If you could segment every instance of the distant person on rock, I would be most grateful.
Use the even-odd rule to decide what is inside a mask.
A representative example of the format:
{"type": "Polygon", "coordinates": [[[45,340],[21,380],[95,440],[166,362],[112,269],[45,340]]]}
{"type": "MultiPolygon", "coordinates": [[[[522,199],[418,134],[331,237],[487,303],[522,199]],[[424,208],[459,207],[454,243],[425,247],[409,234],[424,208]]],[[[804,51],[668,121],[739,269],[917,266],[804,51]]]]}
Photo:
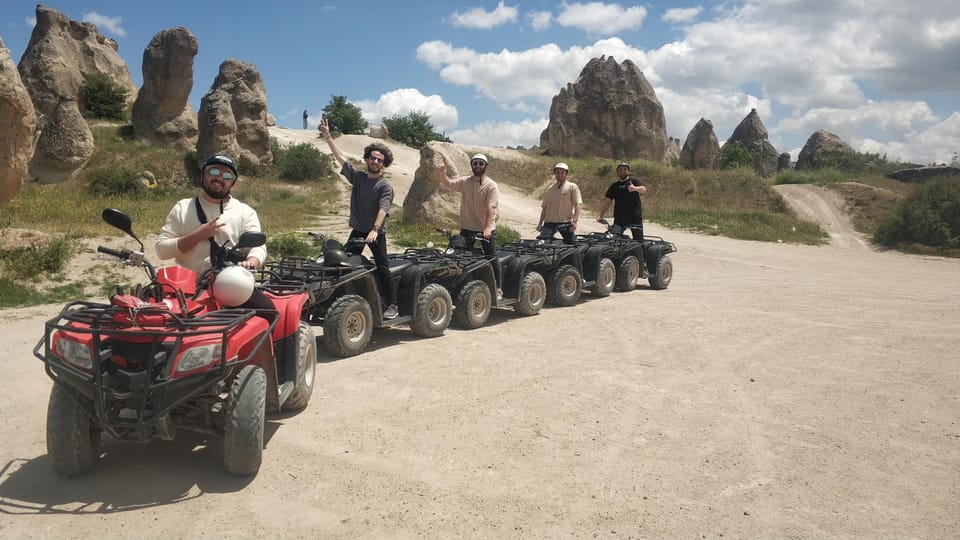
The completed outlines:
{"type": "Polygon", "coordinates": [[[614,203],[614,225],[618,226],[625,230],[630,228],[634,240],[643,241],[643,221],[641,196],[647,193],[647,187],[637,178],[631,177],[629,164],[623,162],[618,165],[616,170],[619,179],[611,184],[605,194],[598,216],[597,221],[601,222],[610,205],[614,203]]]}
{"type": "Polygon", "coordinates": [[[387,251],[386,222],[389,215],[395,191],[384,176],[384,171],[393,161],[393,154],[387,146],[378,142],[368,145],[364,150],[363,159],[366,164],[367,171],[357,170],[341,153],[330,134],[328,120],[323,118],[320,125],[321,135],[326,141],[336,161],[341,167],[340,173],[351,187],[349,224],[352,230],[349,237],[346,251],[352,254],[362,253],[362,245],[357,249],[356,245],[348,242],[356,238],[362,238],[372,251],[377,268],[380,286],[387,298],[388,304],[382,316],[388,320],[396,318],[398,314],[396,286],[391,279],[387,251]]]}
{"type": "Polygon", "coordinates": [[[486,241],[480,243],[485,256],[493,259],[498,284],[500,280],[500,267],[497,259],[496,236],[496,220],[499,202],[499,190],[497,184],[485,174],[489,159],[483,154],[475,154],[470,161],[472,174],[451,180],[446,176],[446,165],[442,160],[433,172],[443,188],[461,193],[460,218],[459,216],[460,235],[464,237],[467,247],[473,247],[479,235],[486,241]]]}
{"type": "Polygon", "coordinates": [[[303,121],[303,129],[306,130],[308,129],[308,111],[304,110],[302,115],[303,121]]]}
{"type": "Polygon", "coordinates": [[[570,169],[566,163],[560,162],[555,165],[553,170],[555,179],[555,183],[546,190],[541,207],[541,211],[536,229],[540,232],[539,239],[552,239],[556,233],[560,233],[564,243],[573,244],[576,239],[575,233],[582,204],[582,198],[579,187],[566,179],[570,169]]]}

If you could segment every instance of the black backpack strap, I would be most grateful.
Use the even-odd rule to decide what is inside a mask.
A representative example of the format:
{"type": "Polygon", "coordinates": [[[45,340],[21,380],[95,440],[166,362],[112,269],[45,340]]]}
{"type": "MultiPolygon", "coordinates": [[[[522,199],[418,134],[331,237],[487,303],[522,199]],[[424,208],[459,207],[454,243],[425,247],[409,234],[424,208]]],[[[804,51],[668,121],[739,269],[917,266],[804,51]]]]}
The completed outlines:
{"type": "MultiPolygon", "coordinates": [[[[200,201],[200,197],[196,197],[195,202],[198,218],[201,224],[205,224],[208,220],[200,201]]],[[[219,246],[216,242],[213,237],[208,238],[210,246],[210,250],[211,264],[215,264],[214,258],[218,250],[219,246]]]]}

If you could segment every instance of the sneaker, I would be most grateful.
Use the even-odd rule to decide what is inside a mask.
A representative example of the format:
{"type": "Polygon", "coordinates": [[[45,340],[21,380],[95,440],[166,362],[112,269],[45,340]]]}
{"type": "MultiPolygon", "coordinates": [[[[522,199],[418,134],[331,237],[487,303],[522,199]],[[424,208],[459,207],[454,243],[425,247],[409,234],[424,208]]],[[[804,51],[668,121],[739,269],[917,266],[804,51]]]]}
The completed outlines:
{"type": "Polygon", "coordinates": [[[391,320],[397,318],[398,314],[398,309],[396,304],[390,304],[384,312],[383,316],[385,320],[391,320]]]}
{"type": "Polygon", "coordinates": [[[501,288],[497,288],[497,293],[496,291],[497,297],[497,301],[501,301],[503,298],[503,293],[501,288]]]}

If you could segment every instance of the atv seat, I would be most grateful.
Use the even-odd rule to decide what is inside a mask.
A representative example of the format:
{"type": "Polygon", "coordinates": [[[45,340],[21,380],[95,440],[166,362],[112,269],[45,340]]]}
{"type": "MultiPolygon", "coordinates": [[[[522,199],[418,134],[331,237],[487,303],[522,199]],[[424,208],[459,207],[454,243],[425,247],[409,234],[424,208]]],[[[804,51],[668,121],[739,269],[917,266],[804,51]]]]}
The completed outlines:
{"type": "Polygon", "coordinates": [[[389,258],[388,262],[390,269],[390,273],[395,276],[400,275],[408,268],[413,266],[414,262],[412,260],[396,258],[389,258]]]}

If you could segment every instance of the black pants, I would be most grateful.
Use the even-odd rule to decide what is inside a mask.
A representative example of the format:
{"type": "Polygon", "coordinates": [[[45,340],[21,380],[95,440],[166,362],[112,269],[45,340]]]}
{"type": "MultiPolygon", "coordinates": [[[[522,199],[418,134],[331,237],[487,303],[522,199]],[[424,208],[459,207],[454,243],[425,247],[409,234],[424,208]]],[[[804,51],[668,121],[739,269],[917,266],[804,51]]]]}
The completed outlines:
{"type": "MultiPolygon", "coordinates": [[[[397,304],[397,294],[396,287],[391,277],[389,263],[387,257],[387,242],[385,233],[379,233],[374,244],[368,244],[372,252],[377,269],[379,281],[380,289],[386,296],[388,304],[397,304]]],[[[356,230],[352,230],[349,236],[346,251],[351,254],[358,255],[363,251],[362,244],[351,243],[350,240],[357,238],[365,239],[368,234],[356,230]]]]}
{"type": "Polygon", "coordinates": [[[258,315],[262,317],[271,323],[277,318],[279,314],[271,299],[266,296],[260,288],[255,287],[250,298],[244,303],[239,306],[223,306],[226,307],[234,307],[252,309],[258,310],[258,315]]]}
{"type": "Polygon", "coordinates": [[[472,248],[476,242],[479,242],[485,256],[492,259],[495,273],[495,277],[498,287],[501,286],[501,270],[499,260],[497,257],[496,236],[496,230],[491,231],[491,237],[482,241],[477,238],[483,238],[482,231],[478,231],[465,229],[461,229],[460,234],[465,240],[465,244],[467,248],[472,248]]]}
{"type": "Polygon", "coordinates": [[[571,228],[571,222],[546,222],[542,225],[539,237],[537,238],[546,239],[552,239],[558,231],[563,239],[565,244],[573,244],[576,240],[574,231],[571,228]]]}
{"type": "Polygon", "coordinates": [[[643,232],[643,225],[641,220],[637,223],[628,224],[615,222],[613,224],[622,227],[626,231],[628,228],[631,232],[633,239],[637,241],[642,241],[644,237],[643,232]]]}

